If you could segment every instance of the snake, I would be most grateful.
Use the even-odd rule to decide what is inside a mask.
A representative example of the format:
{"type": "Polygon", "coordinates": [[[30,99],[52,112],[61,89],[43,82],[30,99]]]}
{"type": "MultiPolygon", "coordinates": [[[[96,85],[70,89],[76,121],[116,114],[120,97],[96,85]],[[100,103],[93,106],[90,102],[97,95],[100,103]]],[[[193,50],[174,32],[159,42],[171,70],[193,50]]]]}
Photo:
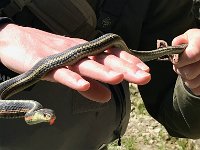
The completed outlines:
{"type": "Polygon", "coordinates": [[[158,48],[154,50],[144,51],[140,51],[129,49],[123,39],[119,35],[111,33],[107,33],[95,39],[69,48],[62,52],[48,56],[44,58],[39,61],[29,70],[23,73],[1,83],[0,84],[0,118],[8,119],[19,118],[24,118],[25,122],[30,125],[36,124],[44,122],[51,124],[53,124],[56,118],[55,112],[51,109],[45,108],[38,102],[34,100],[13,100],[7,99],[15,94],[20,92],[29,87],[37,83],[46,75],[52,70],[64,66],[68,66],[73,65],[82,59],[86,57],[97,55],[103,52],[107,49],[114,47],[118,48],[127,52],[137,57],[145,62],[156,59],[166,56],[176,54],[181,54],[186,48],[188,44],[183,44],[175,46],[169,46],[158,48]]]}

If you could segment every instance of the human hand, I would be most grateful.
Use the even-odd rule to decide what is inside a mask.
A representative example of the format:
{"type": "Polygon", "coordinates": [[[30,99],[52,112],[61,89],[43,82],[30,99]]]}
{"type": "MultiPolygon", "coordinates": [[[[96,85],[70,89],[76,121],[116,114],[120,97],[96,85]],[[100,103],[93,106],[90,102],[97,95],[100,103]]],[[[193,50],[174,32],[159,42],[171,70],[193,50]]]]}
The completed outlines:
{"type": "Polygon", "coordinates": [[[188,46],[181,56],[179,60],[175,65],[174,63],[174,68],[175,72],[181,76],[183,81],[188,88],[196,95],[200,95],[200,53],[200,29],[190,29],[183,34],[177,37],[172,41],[172,45],[182,44],[183,43],[187,43],[188,45],[188,46]]]}
{"type": "MultiPolygon", "coordinates": [[[[151,77],[149,73],[148,74],[149,69],[144,63],[137,58],[127,53],[127,52],[116,49],[110,49],[99,55],[86,58],[78,62],[77,64],[56,69],[47,74],[44,80],[61,83],[62,84],[78,91],[84,96],[89,99],[101,102],[106,102],[111,98],[111,94],[109,90],[104,86],[97,81],[112,84],[117,84],[124,80],[135,83],[140,85],[145,84],[149,81],[151,77]]],[[[18,73],[22,73],[27,71],[31,69],[36,62],[45,57],[65,50],[75,45],[85,42],[84,40],[80,39],[66,37],[53,34],[49,33],[39,30],[31,28],[18,26],[13,24],[9,24],[2,27],[0,33],[0,59],[3,64],[10,69],[18,73]]]]}

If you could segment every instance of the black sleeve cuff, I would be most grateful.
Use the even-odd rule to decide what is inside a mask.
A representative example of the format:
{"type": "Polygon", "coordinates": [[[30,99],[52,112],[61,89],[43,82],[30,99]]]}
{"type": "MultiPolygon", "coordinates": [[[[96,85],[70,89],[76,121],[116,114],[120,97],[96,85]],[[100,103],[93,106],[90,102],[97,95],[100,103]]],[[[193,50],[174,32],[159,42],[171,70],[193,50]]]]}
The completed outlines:
{"type": "Polygon", "coordinates": [[[0,17],[0,24],[9,23],[13,23],[13,22],[10,18],[4,17],[0,17]]]}

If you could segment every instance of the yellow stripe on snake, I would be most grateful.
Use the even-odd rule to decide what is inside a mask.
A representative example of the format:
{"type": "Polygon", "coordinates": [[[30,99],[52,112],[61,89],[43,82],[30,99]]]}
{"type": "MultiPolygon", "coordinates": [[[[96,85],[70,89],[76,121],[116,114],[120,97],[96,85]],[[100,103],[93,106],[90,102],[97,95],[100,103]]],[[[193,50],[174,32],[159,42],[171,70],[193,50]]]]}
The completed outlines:
{"type": "Polygon", "coordinates": [[[56,68],[63,66],[67,66],[72,65],[84,58],[92,55],[96,55],[102,52],[111,47],[116,47],[121,49],[139,58],[143,61],[147,61],[159,58],[166,55],[178,54],[182,53],[187,46],[187,44],[180,45],[176,46],[169,46],[160,48],[150,51],[138,51],[129,49],[121,37],[115,34],[109,33],[89,42],[75,46],[64,51],[60,53],[49,56],[41,60],[33,66],[33,68],[26,72],[8,80],[0,84],[0,118],[25,118],[26,123],[30,125],[39,123],[43,122],[47,122],[51,124],[53,123],[56,117],[53,110],[49,109],[43,108],[41,104],[35,101],[29,100],[6,100],[11,96],[17,93],[22,91],[38,82],[50,71],[56,68]]]}

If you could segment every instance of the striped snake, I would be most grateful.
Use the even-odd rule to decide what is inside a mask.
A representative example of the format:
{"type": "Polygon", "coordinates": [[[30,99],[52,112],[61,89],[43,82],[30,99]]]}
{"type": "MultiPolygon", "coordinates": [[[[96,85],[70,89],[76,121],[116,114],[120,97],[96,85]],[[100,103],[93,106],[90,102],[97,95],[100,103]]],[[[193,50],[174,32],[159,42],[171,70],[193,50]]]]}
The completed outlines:
{"type": "Polygon", "coordinates": [[[0,84],[0,118],[24,118],[27,124],[35,124],[43,122],[47,122],[52,124],[56,118],[53,110],[49,109],[43,108],[41,104],[35,101],[29,100],[6,100],[11,96],[33,85],[38,82],[42,78],[50,71],[56,68],[63,66],[68,66],[74,64],[83,58],[89,56],[98,54],[104,51],[108,48],[113,47],[117,47],[130,53],[141,59],[143,62],[159,58],[166,55],[178,54],[182,53],[187,46],[186,44],[175,46],[170,46],[159,48],[155,50],[149,51],[137,51],[129,49],[124,42],[121,37],[115,34],[109,33],[89,42],[75,46],[64,51],[60,53],[52,55],[42,59],[37,63],[28,71],[15,77],[5,81],[0,84]]]}

